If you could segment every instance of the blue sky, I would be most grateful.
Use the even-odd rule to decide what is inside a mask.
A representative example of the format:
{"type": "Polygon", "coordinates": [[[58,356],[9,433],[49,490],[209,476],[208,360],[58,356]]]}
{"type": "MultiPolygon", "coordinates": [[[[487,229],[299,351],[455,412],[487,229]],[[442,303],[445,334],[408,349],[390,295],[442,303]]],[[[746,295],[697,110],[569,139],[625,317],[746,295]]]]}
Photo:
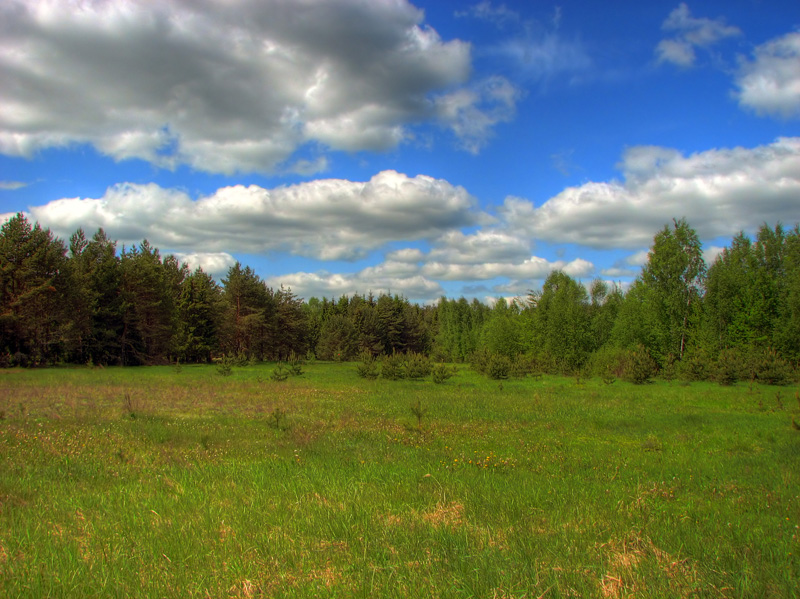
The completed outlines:
{"type": "Polygon", "coordinates": [[[656,2],[407,2],[403,0],[162,0],[5,0],[0,13],[0,219],[21,210],[65,239],[80,226],[90,234],[100,227],[123,245],[143,240],[221,278],[235,259],[253,267],[271,286],[287,285],[303,297],[387,291],[425,302],[443,295],[485,298],[524,295],[556,268],[587,283],[596,277],[626,285],[637,276],[654,233],[673,218],[685,217],[701,236],[709,261],[740,229],[752,234],[762,223],[794,225],[800,220],[800,5],[796,1],[656,2]]]}

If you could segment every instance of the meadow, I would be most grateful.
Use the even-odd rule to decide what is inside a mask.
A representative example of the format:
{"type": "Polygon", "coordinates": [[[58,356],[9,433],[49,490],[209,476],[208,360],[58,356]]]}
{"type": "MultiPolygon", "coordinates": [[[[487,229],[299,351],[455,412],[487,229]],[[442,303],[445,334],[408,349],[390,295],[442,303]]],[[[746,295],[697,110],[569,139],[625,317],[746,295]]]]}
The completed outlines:
{"type": "Polygon", "coordinates": [[[463,368],[443,385],[425,381],[370,381],[357,377],[354,364],[307,363],[304,374],[279,383],[270,379],[272,364],[234,368],[232,376],[220,376],[214,366],[0,370],[0,597],[515,597],[795,597],[800,595],[800,448],[798,387],[667,382],[646,385],[555,377],[492,381],[463,368]]]}

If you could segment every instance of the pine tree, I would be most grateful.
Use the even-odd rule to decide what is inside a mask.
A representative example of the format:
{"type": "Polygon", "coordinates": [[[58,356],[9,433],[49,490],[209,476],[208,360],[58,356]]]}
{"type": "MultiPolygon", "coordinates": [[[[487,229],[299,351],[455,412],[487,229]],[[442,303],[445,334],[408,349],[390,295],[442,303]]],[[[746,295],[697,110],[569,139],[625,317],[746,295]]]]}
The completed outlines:
{"type": "Polygon", "coordinates": [[[68,285],[66,249],[62,241],[54,237],[49,230],[43,229],[37,223],[32,227],[23,214],[19,213],[4,223],[0,231],[0,351],[7,356],[6,360],[21,364],[40,364],[54,361],[60,353],[62,344],[62,334],[66,325],[66,313],[65,291],[68,285]]]}
{"type": "Polygon", "coordinates": [[[221,310],[221,290],[210,275],[198,268],[182,282],[180,299],[178,305],[179,330],[178,335],[178,352],[184,362],[210,362],[213,354],[217,349],[219,344],[218,333],[221,310]]]}

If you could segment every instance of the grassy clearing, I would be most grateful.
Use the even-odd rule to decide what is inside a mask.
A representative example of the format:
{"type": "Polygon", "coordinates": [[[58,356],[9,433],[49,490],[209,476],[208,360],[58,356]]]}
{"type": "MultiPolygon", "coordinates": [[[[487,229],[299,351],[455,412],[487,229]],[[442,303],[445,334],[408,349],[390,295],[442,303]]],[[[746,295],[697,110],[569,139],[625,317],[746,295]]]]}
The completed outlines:
{"type": "Polygon", "coordinates": [[[182,596],[193,597],[651,597],[792,597],[800,593],[800,434],[790,422],[800,418],[796,388],[666,384],[638,386],[550,377],[494,383],[463,370],[446,384],[359,380],[352,365],[317,363],[305,367],[305,375],[279,383],[269,380],[270,366],[238,367],[230,377],[220,377],[213,368],[0,370],[0,597],[182,596]]]}

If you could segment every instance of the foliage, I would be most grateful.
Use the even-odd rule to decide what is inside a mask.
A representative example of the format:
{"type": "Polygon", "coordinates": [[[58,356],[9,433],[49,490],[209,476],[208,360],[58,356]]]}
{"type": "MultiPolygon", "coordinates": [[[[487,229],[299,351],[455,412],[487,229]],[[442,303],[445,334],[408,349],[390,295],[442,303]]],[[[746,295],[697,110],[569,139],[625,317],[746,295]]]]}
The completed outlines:
{"type": "Polygon", "coordinates": [[[422,379],[430,375],[432,370],[432,366],[430,360],[427,356],[413,352],[406,354],[404,360],[405,374],[405,378],[412,380],[417,380],[422,379]]]}
{"type": "Polygon", "coordinates": [[[743,378],[777,382],[793,379],[792,365],[800,362],[800,227],[762,226],[753,240],[739,233],[706,272],[697,235],[685,220],[675,220],[655,235],[646,266],[627,292],[598,279],[585,286],[562,271],[550,272],[540,291],[531,291],[526,301],[497,299],[491,307],[477,300],[441,298],[437,305],[420,306],[399,295],[351,295],[335,300],[297,297],[287,288],[271,289],[253,269],[236,262],[219,283],[200,269],[191,272],[172,255],[163,255],[146,241],[120,249],[101,229],[89,237],[80,229],[70,236],[68,245],[18,213],[0,227],[0,366],[27,366],[61,363],[126,366],[209,362],[213,356],[234,357],[233,366],[283,360],[290,371],[302,371],[302,364],[291,356],[305,355],[333,361],[351,361],[365,352],[380,362],[383,356],[403,355],[386,367],[386,376],[428,377],[432,362],[471,362],[474,370],[487,374],[494,355],[503,355],[511,361],[508,377],[544,373],[590,373],[615,379],[623,375],[623,349],[644,345],[665,379],[716,380],[727,385],[743,378]]]}
{"type": "Polygon", "coordinates": [[[289,356],[287,363],[288,370],[292,376],[300,376],[304,374],[303,365],[303,360],[296,354],[292,351],[289,356]]]}
{"type": "Polygon", "coordinates": [[[752,352],[748,366],[751,376],[762,383],[770,385],[786,385],[792,382],[795,377],[790,364],[784,359],[772,348],[767,348],[763,350],[752,352]]]}
{"type": "Polygon", "coordinates": [[[234,359],[224,354],[221,359],[217,362],[216,370],[218,374],[225,377],[229,376],[233,373],[234,359]]]}
{"type": "Polygon", "coordinates": [[[275,367],[271,372],[270,377],[272,381],[278,382],[282,382],[289,378],[292,373],[282,362],[278,362],[275,367]]]}
{"type": "Polygon", "coordinates": [[[590,307],[588,295],[584,287],[562,271],[553,271],[547,278],[540,294],[530,294],[525,315],[527,338],[525,345],[529,349],[543,352],[550,357],[556,370],[563,373],[570,373],[583,366],[594,347],[591,332],[590,307]]]}
{"type": "Polygon", "coordinates": [[[504,380],[509,378],[512,370],[512,362],[510,358],[503,354],[492,354],[489,359],[489,361],[486,369],[486,373],[489,378],[495,380],[504,380]]]}
{"type": "Polygon", "coordinates": [[[678,363],[677,370],[678,376],[682,379],[688,381],[695,381],[706,380],[712,377],[715,370],[715,365],[713,357],[705,347],[701,346],[691,346],[687,351],[683,359],[678,363]]]}
{"type": "Polygon", "coordinates": [[[735,383],[743,377],[747,370],[747,362],[746,357],[737,349],[731,348],[720,351],[717,357],[713,378],[721,385],[731,385],[735,383]]]}
{"type": "Polygon", "coordinates": [[[432,381],[437,384],[443,384],[457,373],[456,369],[445,364],[440,363],[433,366],[432,371],[432,381]]]}
{"type": "Polygon", "coordinates": [[[381,377],[387,380],[400,380],[406,378],[405,361],[404,357],[400,354],[396,353],[391,353],[393,354],[383,356],[381,363],[381,377]]]}
{"type": "Polygon", "coordinates": [[[281,408],[276,408],[269,414],[268,419],[269,425],[273,428],[277,430],[285,431],[289,429],[287,418],[287,414],[285,410],[281,408]]]}
{"type": "Polygon", "coordinates": [[[657,370],[657,365],[647,348],[639,343],[629,354],[623,375],[626,381],[636,384],[644,384],[650,382],[657,370]]]}
{"type": "Polygon", "coordinates": [[[377,359],[370,352],[362,352],[361,361],[356,367],[357,372],[360,377],[372,380],[378,378],[380,372],[377,359]]]}
{"type": "Polygon", "coordinates": [[[626,369],[630,358],[630,352],[614,345],[608,344],[601,348],[593,354],[588,364],[589,372],[594,376],[615,378],[622,378],[625,374],[626,369]]]}
{"type": "Polygon", "coordinates": [[[422,419],[427,413],[427,409],[421,405],[421,402],[418,398],[417,401],[412,405],[410,409],[417,421],[417,429],[421,429],[421,425],[422,419]]]}
{"type": "Polygon", "coordinates": [[[656,234],[647,262],[642,270],[641,281],[644,286],[653,292],[651,297],[655,308],[655,317],[666,334],[661,344],[650,348],[657,356],[665,356],[672,353],[682,358],[688,342],[693,318],[699,307],[705,283],[706,268],[702,253],[702,248],[695,230],[691,228],[684,219],[673,220],[673,227],[666,226],[656,234]]]}

